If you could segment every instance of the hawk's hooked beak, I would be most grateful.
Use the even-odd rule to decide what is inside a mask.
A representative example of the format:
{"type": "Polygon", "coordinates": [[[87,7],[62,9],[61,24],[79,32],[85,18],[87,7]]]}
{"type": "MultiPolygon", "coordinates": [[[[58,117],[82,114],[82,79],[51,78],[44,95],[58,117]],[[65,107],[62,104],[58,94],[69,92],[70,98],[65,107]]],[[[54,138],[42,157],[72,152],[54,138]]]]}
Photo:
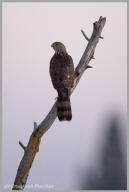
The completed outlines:
{"type": "Polygon", "coordinates": [[[53,44],[51,44],[52,49],[53,48],[53,44]]]}

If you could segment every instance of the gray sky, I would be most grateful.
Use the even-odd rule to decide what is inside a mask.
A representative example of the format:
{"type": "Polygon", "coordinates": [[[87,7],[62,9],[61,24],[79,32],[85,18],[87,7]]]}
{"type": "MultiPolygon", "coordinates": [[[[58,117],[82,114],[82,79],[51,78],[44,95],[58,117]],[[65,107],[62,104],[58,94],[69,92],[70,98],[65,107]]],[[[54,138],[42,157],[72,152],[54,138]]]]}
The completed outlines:
{"type": "Polygon", "coordinates": [[[49,63],[51,58],[54,53],[50,45],[56,41],[60,41],[65,44],[69,54],[73,57],[74,64],[76,67],[87,44],[79,29],[83,29],[90,38],[93,28],[93,24],[101,15],[107,18],[106,24],[102,33],[104,40],[100,40],[95,52],[95,59],[89,63],[95,68],[86,71],[71,98],[73,117],[71,122],[60,122],[56,119],[50,130],[46,133],[42,139],[39,152],[36,157],[30,172],[27,184],[54,185],[55,189],[73,189],[78,168],[85,162],[85,157],[87,160],[87,167],[93,166],[99,147],[99,140],[102,140],[101,134],[104,130],[100,130],[100,125],[105,114],[110,113],[120,113],[124,120],[126,113],[126,107],[127,103],[126,99],[127,57],[127,12],[126,3],[3,3],[3,184],[12,184],[14,180],[19,163],[23,155],[23,150],[19,147],[18,142],[20,140],[26,145],[33,128],[33,121],[40,123],[51,109],[57,94],[52,85],[49,74],[49,63]]]}

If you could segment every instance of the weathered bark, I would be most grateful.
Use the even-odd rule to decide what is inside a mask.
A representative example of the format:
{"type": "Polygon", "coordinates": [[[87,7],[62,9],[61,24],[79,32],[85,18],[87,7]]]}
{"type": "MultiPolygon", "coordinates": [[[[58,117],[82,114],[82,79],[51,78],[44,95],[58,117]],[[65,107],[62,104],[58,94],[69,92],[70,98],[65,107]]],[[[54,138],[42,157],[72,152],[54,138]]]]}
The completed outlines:
{"type": "MultiPolygon", "coordinates": [[[[45,132],[49,129],[56,118],[57,116],[56,101],[55,103],[50,111],[44,120],[37,126],[35,122],[34,125],[34,130],[31,135],[28,144],[26,148],[21,142],[19,142],[20,146],[24,149],[24,155],[20,163],[15,180],[13,188],[13,190],[20,190],[24,189],[29,173],[31,167],[36,154],[38,152],[41,138],[45,132]]],[[[99,38],[103,38],[101,37],[101,33],[105,24],[106,20],[106,18],[104,17],[100,17],[99,20],[94,23],[93,24],[93,32],[91,36],[91,38],[88,38],[84,32],[83,30],[82,33],[87,41],[88,41],[88,44],[82,56],[78,65],[75,70],[75,75],[74,86],[71,92],[71,94],[76,87],[82,75],[86,69],[90,68],[92,67],[87,64],[91,61],[90,60],[94,58],[94,54],[96,46],[99,40],[99,38]]]]}

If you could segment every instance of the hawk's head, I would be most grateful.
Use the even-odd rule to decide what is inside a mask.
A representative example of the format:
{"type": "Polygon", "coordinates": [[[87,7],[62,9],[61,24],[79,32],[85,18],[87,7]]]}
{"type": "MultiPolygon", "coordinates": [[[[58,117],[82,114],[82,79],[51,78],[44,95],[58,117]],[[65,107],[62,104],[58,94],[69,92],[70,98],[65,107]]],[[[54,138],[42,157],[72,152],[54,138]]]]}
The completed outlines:
{"type": "Polygon", "coordinates": [[[62,54],[67,53],[66,50],[65,45],[64,47],[63,43],[59,42],[55,42],[50,46],[54,48],[52,49],[54,49],[56,54],[62,54]]]}

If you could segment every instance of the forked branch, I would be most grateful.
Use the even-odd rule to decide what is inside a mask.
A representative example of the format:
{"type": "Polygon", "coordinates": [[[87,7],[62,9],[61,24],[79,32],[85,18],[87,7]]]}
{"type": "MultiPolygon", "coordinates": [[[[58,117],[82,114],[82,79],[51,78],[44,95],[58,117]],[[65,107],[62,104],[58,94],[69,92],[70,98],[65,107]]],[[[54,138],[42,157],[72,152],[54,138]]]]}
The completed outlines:
{"type": "MultiPolygon", "coordinates": [[[[55,120],[57,116],[56,101],[48,114],[42,122],[38,125],[35,122],[34,125],[34,129],[31,135],[27,146],[26,147],[20,142],[19,141],[20,146],[24,149],[24,154],[17,171],[17,174],[14,183],[13,190],[20,190],[24,189],[29,173],[31,167],[36,154],[39,150],[39,147],[41,138],[46,131],[50,128],[52,124],[55,120]]],[[[93,24],[93,32],[90,39],[89,39],[82,29],[82,33],[87,41],[88,41],[88,44],[84,52],[80,61],[75,70],[75,73],[74,86],[71,92],[72,95],[72,93],[76,87],[82,75],[86,69],[90,68],[92,67],[88,65],[90,61],[90,60],[94,58],[94,54],[96,46],[98,42],[101,37],[101,33],[105,24],[106,20],[106,18],[104,17],[100,17],[99,20],[94,23],[93,24]]]]}

